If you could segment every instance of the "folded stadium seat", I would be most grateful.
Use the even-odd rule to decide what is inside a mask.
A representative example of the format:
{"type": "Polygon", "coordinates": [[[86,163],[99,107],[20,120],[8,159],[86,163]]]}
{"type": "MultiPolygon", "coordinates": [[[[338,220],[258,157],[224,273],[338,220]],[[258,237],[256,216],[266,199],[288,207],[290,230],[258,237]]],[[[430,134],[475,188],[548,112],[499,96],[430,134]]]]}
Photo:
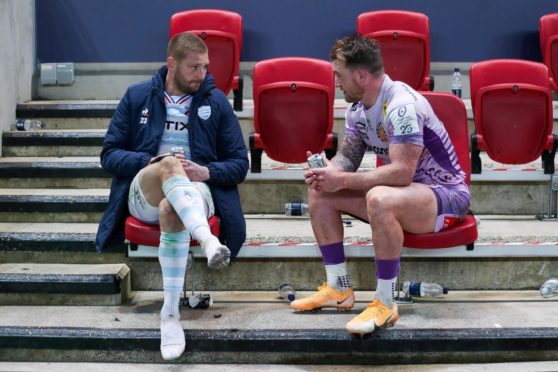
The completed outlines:
{"type": "Polygon", "coordinates": [[[553,118],[552,98],[549,86],[548,69],[544,64],[530,61],[507,59],[498,59],[474,63],[470,68],[471,99],[476,130],[471,136],[471,161],[472,173],[481,173],[480,151],[485,151],[492,160],[506,164],[524,164],[541,157],[545,174],[554,174],[554,161],[558,138],[552,134],[553,118]]]}
{"type": "MultiPolygon", "coordinates": [[[[466,108],[462,100],[453,95],[448,93],[428,92],[420,92],[428,100],[437,116],[443,123],[448,133],[456,151],[460,166],[467,176],[466,181],[470,185],[469,141],[468,140],[468,124],[466,108]]],[[[421,248],[428,249],[447,248],[465,245],[469,251],[474,249],[474,243],[478,237],[477,224],[475,218],[470,211],[464,219],[458,224],[436,233],[416,234],[404,232],[404,247],[411,248],[421,248]]]]}
{"type": "MultiPolygon", "coordinates": [[[[129,242],[131,251],[137,250],[138,246],[157,247],[159,246],[160,232],[159,224],[147,224],[131,216],[128,216],[125,222],[125,237],[129,242]]],[[[208,224],[213,235],[219,236],[220,230],[220,224],[218,216],[213,216],[208,219],[208,224]]],[[[190,247],[199,246],[199,243],[195,240],[191,240],[190,247]]]]}
{"type": "Polygon", "coordinates": [[[543,60],[549,71],[549,81],[551,90],[552,89],[558,94],[558,85],[556,81],[556,76],[558,76],[558,13],[554,13],[548,14],[540,18],[540,44],[543,60]]]}
{"type": "Polygon", "coordinates": [[[434,79],[430,76],[430,49],[429,20],[427,16],[421,13],[398,10],[383,10],[369,12],[360,14],[357,19],[357,32],[367,37],[375,39],[380,45],[383,59],[385,72],[394,80],[403,81],[416,90],[434,90],[434,79]]]}
{"type": "Polygon", "coordinates": [[[333,69],[329,62],[316,59],[291,57],[265,60],[257,63],[254,68],[253,77],[254,119],[254,132],[250,134],[249,141],[251,156],[251,173],[261,173],[261,158],[263,150],[271,159],[285,163],[302,163],[307,161],[306,150],[316,154],[324,150],[328,158],[333,157],[337,150],[337,134],[333,133],[333,104],[335,92],[333,69]]]}
{"type": "Polygon", "coordinates": [[[239,75],[239,65],[242,46],[242,17],[238,14],[230,11],[205,9],[179,12],[172,15],[170,21],[170,38],[179,33],[188,31],[195,33],[203,39],[208,46],[210,63],[209,70],[215,79],[216,86],[227,95],[233,88],[234,98],[234,111],[242,111],[243,80],[239,75]]]}

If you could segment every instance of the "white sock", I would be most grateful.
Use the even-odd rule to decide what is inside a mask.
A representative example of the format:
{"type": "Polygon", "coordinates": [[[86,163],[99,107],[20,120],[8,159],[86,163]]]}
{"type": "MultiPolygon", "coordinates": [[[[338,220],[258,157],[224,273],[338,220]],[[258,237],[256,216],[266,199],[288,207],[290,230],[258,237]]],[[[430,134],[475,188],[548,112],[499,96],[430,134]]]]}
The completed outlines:
{"type": "Polygon", "coordinates": [[[218,238],[213,235],[208,227],[200,226],[193,231],[192,232],[192,237],[200,243],[208,261],[208,267],[219,270],[227,267],[230,261],[230,251],[226,246],[222,245],[218,238]]]}
{"type": "Polygon", "coordinates": [[[397,277],[386,280],[377,278],[377,286],[375,295],[385,306],[389,307],[393,307],[394,301],[397,277]]]}
{"type": "Polygon", "coordinates": [[[174,318],[179,319],[179,306],[180,294],[184,286],[185,275],[190,237],[188,231],[184,231],[172,233],[161,231],[158,256],[162,272],[164,295],[164,304],[161,313],[162,320],[172,315],[174,318]]]}
{"type": "Polygon", "coordinates": [[[180,318],[179,303],[180,305],[180,296],[181,292],[174,292],[164,291],[164,303],[161,312],[161,319],[167,319],[171,317],[179,320],[180,318]]]}
{"type": "Polygon", "coordinates": [[[166,319],[161,319],[160,329],[161,333],[161,343],[160,348],[162,356],[164,360],[171,360],[179,357],[184,352],[186,344],[185,339],[185,335],[181,325],[178,319],[173,317],[166,319]]]}
{"type": "Polygon", "coordinates": [[[338,291],[342,291],[343,292],[347,290],[351,287],[349,277],[347,271],[347,267],[346,262],[332,265],[325,265],[326,274],[327,278],[327,284],[331,287],[338,291]]]}
{"type": "Polygon", "coordinates": [[[168,201],[172,206],[180,218],[186,229],[193,231],[200,226],[205,226],[209,228],[201,194],[191,183],[187,177],[183,176],[172,176],[165,181],[162,186],[163,191],[168,201]]]}

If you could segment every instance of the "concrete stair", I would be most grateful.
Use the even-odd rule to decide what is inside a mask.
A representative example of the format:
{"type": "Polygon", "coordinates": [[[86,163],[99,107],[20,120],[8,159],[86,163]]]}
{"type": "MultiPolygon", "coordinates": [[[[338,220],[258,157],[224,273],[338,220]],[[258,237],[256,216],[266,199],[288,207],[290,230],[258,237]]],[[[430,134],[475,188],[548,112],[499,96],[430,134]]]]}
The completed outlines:
{"type": "MultiPolygon", "coordinates": [[[[345,333],[343,325],[371,300],[376,285],[369,225],[347,217],[345,228],[350,277],[357,292],[357,306],[350,312],[293,313],[276,295],[277,286],[286,281],[294,285],[300,298],[310,293],[324,279],[323,266],[307,217],[283,217],[283,203],[307,199],[302,175],[304,164],[284,165],[265,158],[262,174],[250,174],[240,188],[248,229],[247,242],[236,261],[224,272],[210,271],[201,253],[194,249],[194,266],[187,276],[187,288],[211,294],[215,302],[207,310],[182,308],[182,320],[187,339],[187,351],[177,363],[322,364],[393,364],[510,362],[558,359],[558,322],[547,314],[555,313],[558,301],[541,299],[537,291],[541,283],[558,272],[558,221],[538,222],[533,215],[547,207],[548,179],[504,180],[473,178],[473,209],[479,218],[479,238],[475,251],[441,250],[434,252],[403,251],[400,280],[436,281],[450,288],[450,296],[401,305],[398,326],[361,338],[345,333]]],[[[113,247],[98,255],[93,244],[98,221],[107,203],[110,176],[100,168],[98,156],[106,128],[117,101],[76,102],[55,101],[20,104],[16,116],[44,120],[47,130],[3,133],[3,156],[0,160],[0,361],[18,362],[53,362],[160,363],[158,315],[162,304],[160,265],[155,257],[129,257],[125,244],[113,247]]],[[[245,111],[238,113],[245,138],[253,128],[250,102],[245,102],[245,111]]],[[[336,103],[336,131],[342,136],[342,106],[336,103]]],[[[376,160],[367,154],[362,169],[371,169],[376,160]]],[[[483,166],[488,170],[501,166],[483,158],[483,166]]],[[[523,167],[540,167],[538,162],[523,167]]]]}
{"type": "MultiPolygon", "coordinates": [[[[400,318],[395,328],[381,330],[365,337],[351,335],[343,329],[346,322],[363,309],[373,296],[372,292],[357,292],[355,309],[347,311],[293,312],[286,303],[276,299],[276,292],[213,292],[215,303],[207,310],[182,310],[181,319],[186,335],[186,352],[174,363],[314,364],[377,365],[435,363],[482,363],[555,360],[558,356],[558,330],[548,322],[548,314],[558,312],[558,301],[541,301],[535,291],[515,292],[453,292],[442,300],[417,302],[399,307],[400,318]]],[[[163,296],[160,292],[134,292],[128,305],[102,307],[0,306],[0,358],[5,361],[160,363],[158,310],[163,296]]]]}
{"type": "MultiPolygon", "coordinates": [[[[103,137],[110,118],[118,102],[114,101],[34,101],[19,104],[16,112],[18,117],[41,119],[46,123],[46,130],[23,132],[12,131],[3,133],[3,149],[4,157],[0,159],[0,188],[9,188],[16,182],[19,188],[55,187],[60,188],[108,188],[110,184],[110,175],[103,171],[98,162],[103,137]]],[[[483,168],[488,171],[494,169],[505,170],[495,173],[500,178],[485,174],[472,176],[472,210],[477,214],[535,215],[549,210],[548,200],[550,176],[543,177],[540,171],[531,171],[541,168],[540,161],[512,167],[493,162],[482,154],[483,168]]],[[[306,200],[306,191],[302,175],[304,164],[287,165],[275,162],[264,156],[264,170],[275,169],[271,174],[248,174],[247,180],[239,186],[245,213],[253,214],[264,213],[281,213],[285,202],[306,200]]],[[[253,103],[247,99],[244,111],[238,113],[246,144],[249,133],[253,130],[253,103]]],[[[346,104],[343,100],[335,100],[335,130],[342,140],[346,104]]],[[[369,169],[375,166],[375,157],[368,153],[360,169],[369,169]]],[[[471,119],[470,101],[466,100],[469,116],[471,119]]],[[[555,114],[558,119],[558,102],[555,114]]],[[[552,200],[552,210],[557,208],[552,200]]],[[[78,206],[82,201],[76,200],[78,206]]]]}
{"type": "MultiPolygon", "coordinates": [[[[541,222],[532,217],[480,216],[479,238],[473,251],[441,250],[403,250],[401,280],[435,281],[455,290],[536,290],[544,280],[558,272],[558,222],[541,222]]],[[[195,289],[200,290],[272,290],[285,281],[302,290],[315,288],[323,278],[323,265],[308,219],[304,217],[287,217],[276,215],[247,215],[247,241],[239,256],[226,271],[218,273],[207,268],[205,258],[194,248],[194,261],[195,289]]],[[[162,282],[158,260],[152,257],[128,257],[126,245],[115,246],[98,255],[94,246],[97,223],[0,223],[0,262],[58,264],[126,264],[131,270],[132,290],[161,290],[162,282]]],[[[368,225],[348,218],[345,230],[346,253],[349,272],[355,288],[372,290],[376,284],[373,265],[374,250],[370,244],[370,230],[368,225]]]]}
{"type": "Polygon", "coordinates": [[[0,305],[19,305],[23,303],[29,305],[119,305],[127,301],[130,290],[130,270],[126,265],[120,264],[77,265],[73,264],[39,264],[23,263],[21,264],[0,264],[0,305]]]}
{"type": "Polygon", "coordinates": [[[88,130],[76,130],[68,129],[66,130],[46,130],[23,132],[5,132],[3,135],[3,156],[38,156],[50,156],[54,157],[73,156],[99,156],[106,129],[88,130]]]}
{"type": "MultiPolygon", "coordinates": [[[[21,208],[29,210],[23,204],[29,205],[33,202],[23,195],[31,193],[22,189],[54,188],[59,189],[83,189],[75,194],[75,209],[85,199],[94,200],[101,203],[98,189],[108,190],[110,186],[110,175],[101,168],[98,157],[87,156],[55,157],[17,157],[0,157],[0,185],[12,208],[16,199],[22,203],[21,208]],[[14,184],[18,186],[17,197],[7,189],[12,189],[14,184]]],[[[517,170],[515,174],[531,177],[514,179],[511,170],[492,171],[493,179],[487,179],[491,174],[474,175],[471,188],[472,196],[472,210],[479,214],[509,214],[534,215],[548,208],[548,199],[550,176],[538,172],[517,170]],[[505,177],[509,174],[511,179],[505,177]]],[[[303,180],[303,164],[285,165],[274,162],[264,156],[265,170],[259,174],[249,173],[245,182],[240,185],[241,198],[245,212],[250,214],[271,213],[282,213],[285,202],[306,200],[306,189],[303,180]]],[[[361,168],[364,170],[373,168],[374,159],[373,155],[367,154],[361,168]]],[[[485,158],[484,164],[487,170],[501,166],[485,158]]],[[[538,163],[522,166],[526,169],[537,168],[538,163]]],[[[56,197],[52,196],[51,205],[56,197]]]]}

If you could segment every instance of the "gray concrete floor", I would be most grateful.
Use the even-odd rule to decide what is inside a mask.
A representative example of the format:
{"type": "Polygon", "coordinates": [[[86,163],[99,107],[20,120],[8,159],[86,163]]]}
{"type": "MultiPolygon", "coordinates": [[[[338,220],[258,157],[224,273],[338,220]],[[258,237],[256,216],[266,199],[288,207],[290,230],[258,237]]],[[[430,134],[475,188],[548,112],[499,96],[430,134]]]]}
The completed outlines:
{"type": "MultiPolygon", "coordinates": [[[[399,304],[399,319],[394,329],[453,329],[558,327],[558,318],[549,314],[558,314],[558,297],[543,299],[537,291],[483,291],[477,292],[455,291],[440,299],[418,299],[414,304],[399,304]]],[[[357,303],[351,311],[323,310],[319,312],[296,312],[288,308],[288,303],[277,299],[276,292],[263,292],[212,292],[214,303],[207,309],[181,309],[182,324],[185,329],[217,330],[235,328],[241,330],[264,329],[344,329],[345,324],[364,309],[373,296],[373,292],[356,292],[357,303]]],[[[123,329],[128,328],[159,329],[159,314],[162,304],[162,292],[134,292],[130,304],[118,306],[0,306],[0,326],[37,327],[88,327],[106,329],[123,329]]],[[[297,297],[301,298],[312,292],[299,292],[297,297]]]]}
{"type": "Polygon", "coordinates": [[[460,365],[456,364],[397,365],[382,366],[342,365],[327,365],[323,366],[307,365],[279,365],[257,364],[250,365],[242,364],[211,364],[203,365],[199,364],[179,365],[99,363],[0,363],[0,371],[27,372],[75,371],[88,372],[104,372],[108,370],[123,372],[144,372],[159,371],[163,372],[186,371],[215,372],[244,371],[248,372],[257,371],[281,372],[310,371],[333,371],[346,372],[375,371],[424,372],[430,371],[443,372],[465,372],[490,371],[513,372],[517,371],[528,372],[558,371],[558,362],[524,362],[522,363],[503,363],[469,364],[460,365]]]}

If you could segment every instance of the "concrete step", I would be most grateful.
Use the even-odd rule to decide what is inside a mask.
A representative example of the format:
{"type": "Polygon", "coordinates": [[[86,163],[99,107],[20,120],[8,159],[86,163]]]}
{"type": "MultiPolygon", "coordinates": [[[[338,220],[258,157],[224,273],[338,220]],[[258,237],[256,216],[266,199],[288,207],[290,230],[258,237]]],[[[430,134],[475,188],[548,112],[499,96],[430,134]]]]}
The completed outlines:
{"type": "Polygon", "coordinates": [[[119,101],[111,100],[49,100],[47,101],[31,101],[19,103],[16,108],[16,118],[42,119],[51,118],[112,118],[119,101]]]}
{"type": "MultiPolygon", "coordinates": [[[[109,175],[95,162],[86,161],[82,162],[10,162],[0,161],[0,222],[98,222],[101,214],[106,208],[111,180],[109,175]],[[14,190],[14,185],[20,188],[14,190]]],[[[550,176],[536,180],[506,179],[504,174],[500,180],[474,181],[471,186],[471,209],[476,214],[534,215],[550,210],[555,213],[556,205],[553,201],[549,204],[550,176]]],[[[279,170],[253,174],[249,173],[246,180],[238,186],[244,212],[248,214],[276,214],[284,212],[285,203],[307,201],[307,192],[302,169],[293,171],[279,170]]],[[[529,175],[538,176],[533,172],[522,172],[529,175]]]]}
{"type": "MultiPolygon", "coordinates": [[[[531,217],[480,216],[479,238],[473,251],[453,249],[420,250],[404,249],[402,253],[401,280],[415,280],[439,282],[451,289],[524,289],[537,290],[544,281],[558,272],[558,221],[538,221],[531,217]]],[[[282,282],[289,282],[299,290],[316,288],[325,278],[322,260],[307,217],[296,217],[246,215],[247,227],[247,241],[239,256],[227,270],[218,272],[207,269],[205,257],[198,250],[194,250],[194,284],[196,289],[213,290],[268,290],[277,288],[282,282]]],[[[100,255],[95,252],[94,242],[97,225],[81,223],[0,223],[0,262],[17,263],[92,264],[125,264],[130,268],[134,290],[160,290],[162,286],[160,266],[156,257],[127,257],[127,249],[124,245],[112,247],[100,255]]],[[[369,225],[353,219],[346,219],[352,223],[345,227],[345,252],[353,287],[360,289],[374,289],[376,284],[369,225]]],[[[189,275],[187,287],[191,287],[192,279],[189,275]]]]}
{"type": "Polygon", "coordinates": [[[126,301],[130,290],[130,269],[124,264],[93,265],[61,264],[6,263],[0,265],[0,305],[119,305],[126,301]]]}
{"type": "MultiPolygon", "coordinates": [[[[113,113],[119,101],[115,100],[45,100],[41,101],[31,101],[17,104],[16,114],[17,118],[29,118],[38,119],[45,123],[48,130],[64,129],[99,130],[107,128],[113,113]]],[[[245,143],[248,147],[249,141],[249,134],[254,131],[254,104],[252,99],[244,99],[243,110],[235,113],[239,119],[245,143]]],[[[344,139],[345,112],[348,104],[344,99],[337,98],[334,102],[334,115],[333,132],[338,133],[339,143],[344,139]]],[[[470,99],[464,99],[469,121],[469,134],[475,130],[470,99]]],[[[558,122],[558,101],[553,101],[554,118],[558,122]]],[[[554,125],[554,133],[558,134],[558,125],[554,125]]]]}
{"type": "Polygon", "coordinates": [[[73,130],[48,130],[26,131],[10,131],[2,133],[3,156],[13,157],[18,156],[28,157],[30,156],[51,157],[74,156],[96,156],[100,155],[102,143],[107,131],[102,129],[96,130],[73,130]]]}
{"type": "MultiPolygon", "coordinates": [[[[293,312],[285,302],[276,299],[276,292],[213,292],[214,304],[207,309],[181,309],[181,320],[187,340],[186,353],[172,363],[213,363],[350,365],[371,364],[493,363],[498,362],[555,361],[558,357],[558,320],[549,315],[558,312],[558,301],[542,299],[536,291],[514,292],[452,292],[442,299],[418,301],[412,304],[399,306],[399,320],[394,328],[382,329],[371,335],[362,337],[349,334],[344,329],[345,323],[364,309],[373,296],[373,292],[356,292],[357,303],[352,311],[293,312]]],[[[118,306],[90,307],[14,306],[0,307],[0,354],[4,362],[45,362],[162,363],[160,352],[159,313],[162,303],[162,292],[133,292],[131,303],[118,306]]],[[[309,293],[298,293],[302,297],[309,293]]]]}
{"type": "MultiPolygon", "coordinates": [[[[35,211],[40,209],[37,205],[49,193],[44,191],[37,193],[30,189],[50,188],[63,189],[109,189],[111,180],[110,175],[101,168],[98,157],[0,157],[0,189],[10,189],[16,184],[19,188],[17,202],[22,206],[15,206],[16,200],[6,192],[5,197],[11,199],[11,208],[21,208],[30,212],[31,200],[20,195],[36,195],[33,199],[35,211]]],[[[543,174],[538,161],[513,167],[494,162],[483,156],[483,174],[472,175],[471,196],[471,209],[478,214],[536,214],[547,211],[549,207],[548,198],[551,176],[543,174]]],[[[262,160],[262,173],[253,174],[249,172],[245,181],[239,186],[244,212],[249,213],[282,213],[286,202],[305,201],[307,196],[306,187],[303,180],[304,164],[290,164],[278,163],[264,156],[262,160]]],[[[375,156],[369,153],[365,155],[360,170],[365,171],[375,168],[375,156]]],[[[88,191],[74,192],[75,199],[71,210],[76,211],[87,196],[88,191]]],[[[85,219],[81,216],[79,221],[98,222],[98,216],[93,215],[85,219]]],[[[9,221],[15,221],[16,216],[9,216],[9,221]]],[[[98,204],[98,212],[105,209],[98,204]]],[[[60,222],[66,217],[58,217],[60,222]]],[[[58,213],[64,213],[62,207],[58,213]]],[[[49,205],[53,205],[52,197],[49,205]]]]}
{"type": "MultiPolygon", "coordinates": [[[[497,371],[502,372],[514,372],[518,371],[529,372],[554,371],[558,370],[558,362],[553,361],[533,362],[483,363],[424,364],[362,365],[346,365],[332,364],[326,365],[284,364],[189,364],[178,369],[199,372],[235,372],[240,370],[248,372],[271,371],[275,372],[324,371],[328,372],[333,370],[340,372],[366,371],[429,372],[441,371],[462,372],[478,371],[483,372],[497,371]]],[[[169,364],[137,363],[117,363],[72,363],[72,367],[83,372],[104,372],[108,370],[117,370],[121,372],[167,372],[178,368],[169,364]]],[[[63,362],[58,363],[38,362],[0,362],[0,370],[15,372],[42,371],[49,372],[58,372],[68,369],[68,364],[63,362]]]]}
{"type": "Polygon", "coordinates": [[[99,156],[93,157],[4,157],[0,158],[0,188],[10,188],[17,184],[20,189],[29,188],[89,188],[106,189],[110,188],[111,180],[110,174],[103,170],[99,162],[99,156]]]}
{"type": "Polygon", "coordinates": [[[7,222],[98,222],[102,213],[107,207],[109,189],[0,189],[0,221],[7,222]]]}

